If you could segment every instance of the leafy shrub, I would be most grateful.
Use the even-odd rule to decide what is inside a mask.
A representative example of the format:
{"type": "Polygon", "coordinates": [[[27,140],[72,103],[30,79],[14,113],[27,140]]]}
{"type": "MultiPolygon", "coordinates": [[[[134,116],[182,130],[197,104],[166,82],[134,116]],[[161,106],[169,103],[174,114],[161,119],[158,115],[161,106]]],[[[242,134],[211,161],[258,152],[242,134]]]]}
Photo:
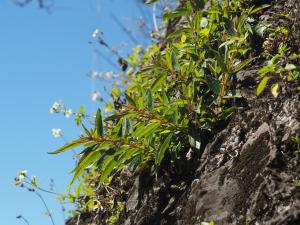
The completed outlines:
{"type": "Polygon", "coordinates": [[[164,48],[158,43],[143,50],[139,49],[139,54],[131,55],[127,61],[131,65],[127,73],[127,86],[123,93],[112,93],[115,108],[110,115],[102,119],[103,114],[98,109],[93,129],[88,129],[82,124],[85,134],[52,153],[57,154],[82,145],[84,149],[80,154],[80,159],[76,167],[73,171],[74,177],[71,184],[91,165],[100,172],[100,183],[110,182],[112,175],[126,167],[133,171],[152,159],[158,167],[166,154],[170,154],[172,160],[176,160],[183,146],[190,145],[197,153],[201,148],[201,132],[212,132],[217,129],[219,123],[227,119],[234,111],[233,99],[239,97],[238,92],[232,84],[232,77],[239,71],[248,66],[256,59],[252,52],[251,39],[255,33],[258,25],[256,14],[269,5],[262,5],[256,8],[245,8],[241,1],[217,1],[199,1],[203,4],[195,5],[193,1],[188,1],[185,7],[165,13],[163,17],[164,21],[171,20],[178,17],[182,18],[175,32],[166,37],[167,43],[164,48]]]}

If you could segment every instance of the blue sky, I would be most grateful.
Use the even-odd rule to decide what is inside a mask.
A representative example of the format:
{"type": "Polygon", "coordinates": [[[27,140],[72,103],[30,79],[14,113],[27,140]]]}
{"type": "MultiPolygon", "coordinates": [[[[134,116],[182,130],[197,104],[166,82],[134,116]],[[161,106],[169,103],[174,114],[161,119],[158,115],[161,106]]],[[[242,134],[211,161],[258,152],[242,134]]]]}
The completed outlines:
{"type": "MultiPolygon", "coordinates": [[[[50,107],[57,99],[62,99],[67,106],[75,110],[83,103],[91,113],[98,106],[90,100],[91,80],[85,75],[92,70],[108,71],[113,68],[100,58],[93,62],[92,58],[93,46],[87,43],[92,40],[91,34],[95,28],[99,28],[104,34],[108,42],[112,45],[118,45],[128,38],[111,18],[111,12],[129,26],[134,26],[133,19],[141,16],[141,11],[136,7],[135,0],[65,0],[55,1],[55,7],[51,15],[39,9],[33,4],[25,8],[16,7],[7,0],[0,1],[0,27],[1,31],[0,40],[0,105],[0,153],[0,206],[1,224],[6,225],[23,224],[15,217],[20,214],[28,219],[31,225],[44,225],[51,224],[49,219],[42,215],[44,209],[39,199],[32,194],[14,185],[13,179],[19,170],[26,169],[29,175],[36,175],[39,182],[47,188],[51,178],[55,180],[57,192],[64,192],[71,177],[69,174],[74,164],[69,153],[58,155],[47,155],[48,152],[61,146],[64,142],[60,139],[53,138],[51,134],[51,128],[61,128],[66,138],[70,140],[78,136],[80,129],[76,127],[73,119],[67,119],[61,115],[52,115],[48,112],[50,107]]],[[[60,211],[60,207],[53,197],[43,194],[48,202],[53,213],[56,225],[63,224],[63,218],[60,211]]],[[[122,50],[125,56],[132,46],[130,41],[128,46],[122,50]]],[[[104,83],[98,82],[99,91],[104,83]]],[[[140,35],[136,35],[138,39],[140,35]]]]}

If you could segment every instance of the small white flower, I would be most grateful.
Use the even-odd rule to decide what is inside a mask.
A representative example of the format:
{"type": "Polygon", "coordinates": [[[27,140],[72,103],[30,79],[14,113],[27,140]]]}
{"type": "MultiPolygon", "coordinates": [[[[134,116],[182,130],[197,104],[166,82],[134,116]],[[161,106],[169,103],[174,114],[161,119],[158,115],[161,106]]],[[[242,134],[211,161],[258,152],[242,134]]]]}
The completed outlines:
{"type": "Polygon", "coordinates": [[[88,75],[92,78],[96,78],[98,76],[98,72],[94,71],[91,71],[88,75]]]}
{"type": "Polygon", "coordinates": [[[92,94],[91,99],[92,97],[92,101],[98,101],[96,100],[102,101],[103,99],[100,93],[96,91],[95,90],[92,94]]]}
{"type": "Polygon", "coordinates": [[[25,170],[23,170],[19,172],[18,175],[19,180],[22,181],[25,177],[27,173],[27,171],[25,170]]]}
{"type": "Polygon", "coordinates": [[[105,79],[116,78],[117,77],[113,72],[109,71],[107,72],[105,72],[99,73],[99,78],[105,79]]]}
{"type": "Polygon", "coordinates": [[[56,138],[60,137],[61,135],[61,129],[59,128],[55,129],[54,127],[52,130],[52,135],[56,138]]]}
{"type": "Polygon", "coordinates": [[[96,38],[99,32],[99,30],[97,29],[95,29],[92,34],[92,37],[95,38],[96,38]]]}
{"type": "Polygon", "coordinates": [[[68,118],[73,114],[73,111],[70,109],[69,109],[64,112],[64,113],[67,119],[68,118]]]}
{"type": "Polygon", "coordinates": [[[60,100],[56,101],[55,101],[51,107],[50,109],[50,113],[53,113],[51,114],[55,113],[59,113],[60,112],[60,108],[62,104],[62,101],[60,100]]]}

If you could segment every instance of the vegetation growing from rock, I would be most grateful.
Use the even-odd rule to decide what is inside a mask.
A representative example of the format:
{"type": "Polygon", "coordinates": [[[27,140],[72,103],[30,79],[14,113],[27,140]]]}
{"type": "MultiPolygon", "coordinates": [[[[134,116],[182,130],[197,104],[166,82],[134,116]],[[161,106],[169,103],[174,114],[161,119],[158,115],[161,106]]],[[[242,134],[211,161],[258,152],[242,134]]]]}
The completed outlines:
{"type": "MultiPolygon", "coordinates": [[[[87,215],[95,211],[100,212],[101,220],[108,224],[117,224],[124,216],[124,203],[128,196],[128,192],[133,183],[131,179],[136,174],[143,174],[150,166],[157,173],[167,164],[176,164],[184,158],[199,158],[211,137],[222,130],[235,113],[245,94],[237,84],[243,70],[252,68],[254,64],[259,66],[255,79],[259,80],[256,89],[256,96],[266,95],[275,99],[290,88],[299,91],[299,70],[294,63],[298,56],[292,51],[287,42],[289,30],[285,27],[260,16],[271,5],[250,1],[226,0],[222,1],[212,0],[192,1],[194,0],[180,1],[179,7],[174,10],[164,12],[163,19],[164,23],[173,24],[172,31],[164,39],[144,49],[139,45],[128,58],[120,62],[126,71],[125,87],[112,90],[110,103],[106,106],[109,113],[104,113],[100,109],[96,112],[94,126],[88,129],[82,124],[84,135],[50,154],[58,154],[77,147],[83,147],[77,164],[73,171],[74,175],[69,188],[76,182],[75,192],[61,197],[76,202],[80,215],[87,215]]],[[[185,182],[173,184],[173,189],[184,188],[185,182]]],[[[157,1],[148,1],[148,5],[157,1]]]]}

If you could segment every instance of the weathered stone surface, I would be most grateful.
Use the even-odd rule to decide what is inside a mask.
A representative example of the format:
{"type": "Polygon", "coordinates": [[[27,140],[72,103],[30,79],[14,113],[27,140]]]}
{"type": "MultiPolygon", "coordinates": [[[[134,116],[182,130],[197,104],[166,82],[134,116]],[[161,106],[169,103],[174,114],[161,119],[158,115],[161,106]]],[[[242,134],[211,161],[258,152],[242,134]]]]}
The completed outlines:
{"type": "Polygon", "coordinates": [[[258,100],[248,101],[248,107],[239,109],[240,111],[225,129],[217,135],[212,142],[206,146],[193,179],[183,193],[176,195],[164,198],[160,196],[162,190],[167,189],[171,182],[163,179],[156,182],[154,178],[151,183],[142,187],[148,190],[146,195],[140,197],[139,207],[134,208],[128,208],[127,224],[164,224],[193,225],[203,221],[213,220],[218,224],[300,224],[300,188],[293,184],[300,179],[300,162],[291,138],[300,133],[300,112],[299,93],[291,96],[282,96],[277,99],[266,96],[258,100]]]}

